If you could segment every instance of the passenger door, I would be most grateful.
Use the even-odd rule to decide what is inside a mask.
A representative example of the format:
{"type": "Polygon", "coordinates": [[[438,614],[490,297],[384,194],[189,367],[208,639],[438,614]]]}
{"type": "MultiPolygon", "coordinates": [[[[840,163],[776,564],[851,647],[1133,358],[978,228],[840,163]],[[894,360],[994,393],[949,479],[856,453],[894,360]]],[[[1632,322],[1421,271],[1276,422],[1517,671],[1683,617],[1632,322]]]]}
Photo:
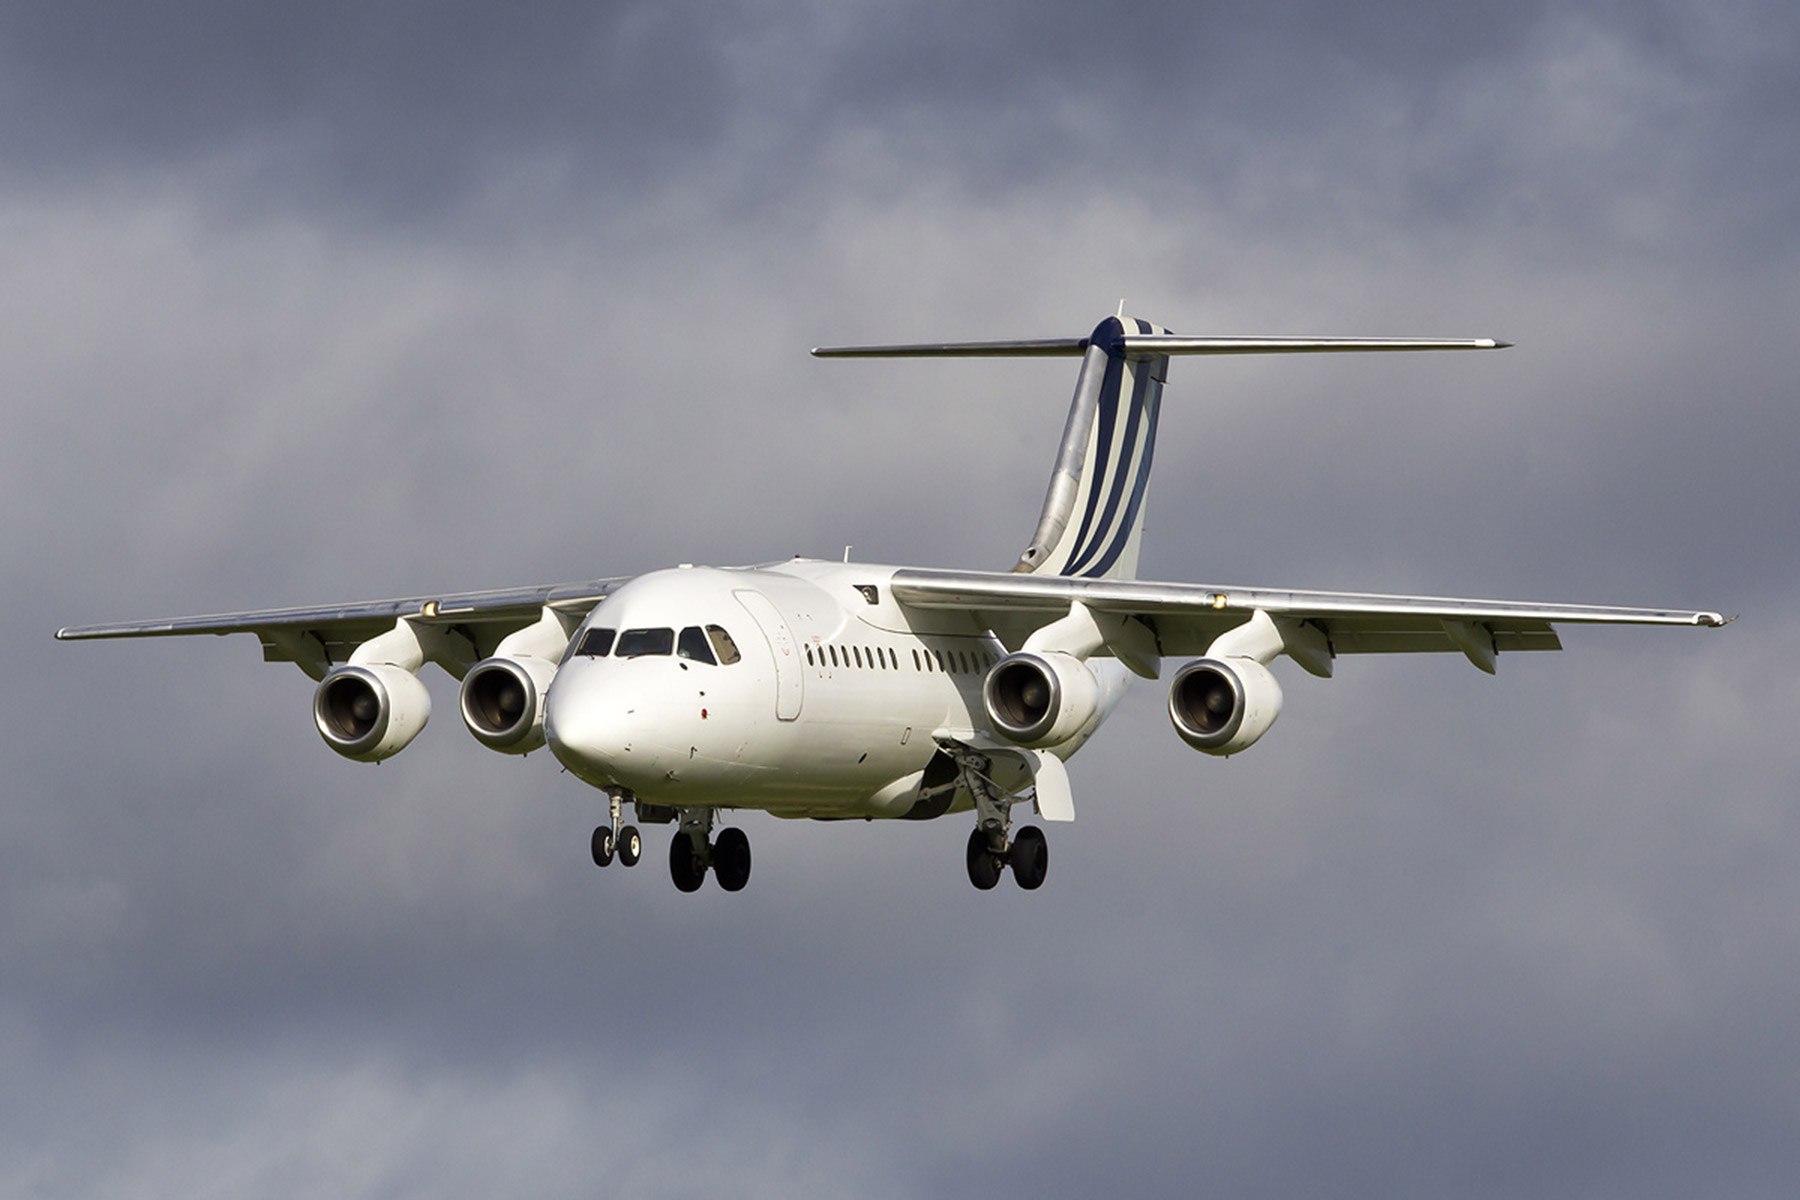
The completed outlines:
{"type": "Polygon", "coordinates": [[[779,720],[790,721],[798,719],[803,703],[804,672],[799,661],[799,651],[788,625],[770,600],[760,592],[747,589],[736,589],[733,594],[753,619],[769,646],[774,661],[776,689],[776,714],[779,720]]]}

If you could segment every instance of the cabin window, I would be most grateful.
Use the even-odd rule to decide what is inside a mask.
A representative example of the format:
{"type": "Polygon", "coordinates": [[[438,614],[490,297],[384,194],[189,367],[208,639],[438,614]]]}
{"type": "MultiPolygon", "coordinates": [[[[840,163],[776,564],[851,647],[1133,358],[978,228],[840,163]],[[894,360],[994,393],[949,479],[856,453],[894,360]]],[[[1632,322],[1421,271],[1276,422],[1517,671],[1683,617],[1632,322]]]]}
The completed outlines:
{"type": "Polygon", "coordinates": [[[611,628],[591,628],[584,633],[575,650],[576,655],[592,657],[604,657],[610,653],[616,636],[616,631],[611,628]]]}
{"type": "Polygon", "coordinates": [[[707,637],[720,665],[733,665],[741,660],[741,654],[734,640],[726,630],[717,625],[710,625],[704,628],[707,637]]]}
{"type": "Polygon", "coordinates": [[[837,652],[835,646],[829,648],[829,653],[831,665],[836,668],[839,665],[837,652]]]}
{"type": "Polygon", "coordinates": [[[806,661],[808,665],[816,665],[814,661],[813,649],[811,645],[806,645],[804,650],[806,661]]]}
{"type": "Polygon", "coordinates": [[[716,666],[716,660],[705,634],[699,627],[686,627],[681,632],[677,640],[676,655],[681,658],[716,666]]]}
{"type": "Polygon", "coordinates": [[[853,646],[851,649],[857,667],[862,668],[864,664],[861,649],[853,646]]]}
{"type": "Polygon", "coordinates": [[[616,648],[616,656],[623,658],[642,656],[666,656],[672,653],[675,635],[672,628],[627,629],[619,636],[616,648]]]}
{"type": "Polygon", "coordinates": [[[914,663],[915,671],[922,670],[919,653],[917,649],[912,649],[912,658],[914,663]]]}

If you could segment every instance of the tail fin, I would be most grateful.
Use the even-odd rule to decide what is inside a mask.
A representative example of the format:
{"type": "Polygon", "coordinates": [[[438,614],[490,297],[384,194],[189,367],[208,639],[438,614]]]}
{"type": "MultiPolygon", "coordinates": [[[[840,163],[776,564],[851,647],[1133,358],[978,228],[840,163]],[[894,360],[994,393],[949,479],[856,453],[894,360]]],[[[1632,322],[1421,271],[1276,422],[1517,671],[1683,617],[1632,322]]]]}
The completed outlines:
{"type": "Polygon", "coordinates": [[[1051,480],[1036,530],[1014,570],[1018,572],[1128,579],[1136,576],[1160,402],[1171,354],[1239,354],[1504,348],[1511,344],[1491,339],[1423,339],[1190,336],[1180,335],[1122,313],[1101,322],[1087,338],[815,348],[817,357],[1027,357],[1081,354],[1083,361],[1051,480]]]}
{"type": "Polygon", "coordinates": [[[1038,525],[1014,570],[1020,572],[1134,579],[1137,569],[1144,515],[1144,497],[1150,475],[1161,396],[1169,361],[1166,354],[1127,354],[1125,334],[1166,335],[1168,331],[1134,318],[1110,317],[1097,326],[1086,342],[1082,366],[1038,525]]]}

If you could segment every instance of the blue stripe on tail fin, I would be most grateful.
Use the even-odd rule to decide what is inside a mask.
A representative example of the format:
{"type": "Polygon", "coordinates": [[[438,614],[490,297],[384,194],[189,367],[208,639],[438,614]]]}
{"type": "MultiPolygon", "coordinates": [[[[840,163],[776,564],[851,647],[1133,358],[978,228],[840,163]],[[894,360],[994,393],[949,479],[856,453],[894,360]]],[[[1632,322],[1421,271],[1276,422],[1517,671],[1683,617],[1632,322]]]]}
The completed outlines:
{"type": "Polygon", "coordinates": [[[1160,335],[1169,332],[1139,319],[1110,317],[1097,326],[1089,338],[1054,471],[1036,532],[1015,569],[1022,572],[1130,579],[1136,575],[1144,514],[1144,495],[1150,475],[1162,390],[1167,371],[1167,355],[1126,353],[1126,335],[1160,335]]]}

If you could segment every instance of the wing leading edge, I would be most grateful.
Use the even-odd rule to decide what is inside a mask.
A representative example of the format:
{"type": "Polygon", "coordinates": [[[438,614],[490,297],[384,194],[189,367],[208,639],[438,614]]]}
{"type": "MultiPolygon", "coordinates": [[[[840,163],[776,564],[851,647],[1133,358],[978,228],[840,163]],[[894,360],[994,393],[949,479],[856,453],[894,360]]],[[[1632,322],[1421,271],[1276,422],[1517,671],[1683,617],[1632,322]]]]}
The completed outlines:
{"type": "Polygon", "coordinates": [[[576,620],[627,580],[620,578],[554,585],[381,600],[319,607],[292,607],[146,621],[64,627],[56,633],[58,641],[255,633],[263,645],[265,662],[294,662],[317,677],[317,666],[345,662],[357,646],[394,627],[398,621],[463,635],[477,658],[485,657],[502,638],[539,620],[547,608],[576,620]]]}
{"type": "Polygon", "coordinates": [[[1555,623],[1723,626],[1729,619],[1712,612],[1205,585],[966,571],[902,569],[891,579],[894,598],[912,608],[969,610],[1013,646],[1078,602],[1091,611],[1140,622],[1153,633],[1162,656],[1205,655],[1218,637],[1262,614],[1315,628],[1324,635],[1332,658],[1339,654],[1458,651],[1490,671],[1493,652],[1561,649],[1555,623]]]}

